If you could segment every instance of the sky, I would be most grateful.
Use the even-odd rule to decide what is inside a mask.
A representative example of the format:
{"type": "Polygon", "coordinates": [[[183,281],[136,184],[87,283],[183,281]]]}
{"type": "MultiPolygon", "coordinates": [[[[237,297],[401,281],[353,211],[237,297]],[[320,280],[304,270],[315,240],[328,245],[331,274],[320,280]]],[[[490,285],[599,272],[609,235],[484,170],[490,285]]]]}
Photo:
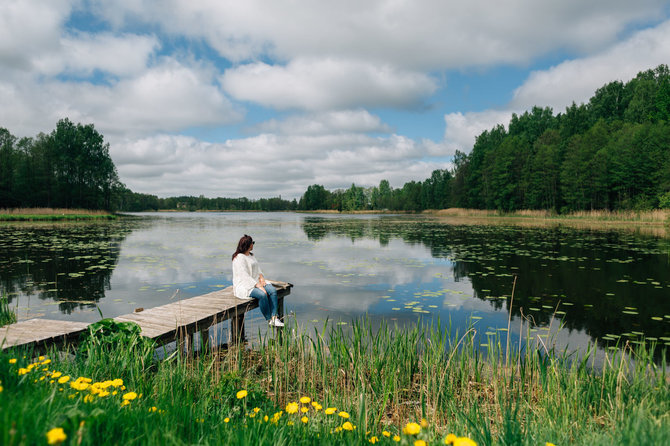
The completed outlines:
{"type": "Polygon", "coordinates": [[[260,198],[265,197],[299,198],[311,183],[331,189],[377,185],[386,178],[395,189],[410,180],[423,181],[434,169],[449,169],[456,149],[468,153],[477,135],[537,105],[560,113],[573,102],[587,102],[597,88],[613,80],[628,81],[641,71],[670,63],[670,1],[666,0],[460,0],[341,0],[336,2],[313,0],[115,0],[1,0],[0,5],[0,125],[19,137],[51,132],[60,118],[95,126],[105,138],[122,182],[133,191],[166,197],[183,195],[260,198]]]}

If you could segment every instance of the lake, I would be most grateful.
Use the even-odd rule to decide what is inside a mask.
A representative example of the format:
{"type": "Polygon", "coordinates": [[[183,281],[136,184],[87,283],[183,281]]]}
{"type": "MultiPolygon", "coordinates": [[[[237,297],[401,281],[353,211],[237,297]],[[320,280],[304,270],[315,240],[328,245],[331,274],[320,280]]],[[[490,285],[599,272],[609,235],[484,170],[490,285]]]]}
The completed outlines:
{"type": "MultiPolygon", "coordinates": [[[[575,229],[558,225],[536,228],[509,225],[453,224],[432,217],[408,215],[358,215],[267,213],[149,213],[107,222],[1,224],[0,229],[0,292],[7,295],[20,320],[36,317],[88,321],[130,313],[137,307],[149,308],[232,285],[231,256],[241,235],[250,234],[256,242],[254,251],[267,278],[291,282],[295,286],[285,301],[285,313],[308,331],[327,325],[349,325],[353,319],[367,315],[373,324],[405,325],[439,320],[450,330],[461,333],[474,326],[484,349],[488,338],[511,331],[514,340],[528,336],[567,350],[582,350],[594,342],[602,349],[622,340],[670,345],[670,239],[631,231],[575,229]]],[[[268,329],[258,309],[247,315],[247,337],[252,337],[268,329]]]]}

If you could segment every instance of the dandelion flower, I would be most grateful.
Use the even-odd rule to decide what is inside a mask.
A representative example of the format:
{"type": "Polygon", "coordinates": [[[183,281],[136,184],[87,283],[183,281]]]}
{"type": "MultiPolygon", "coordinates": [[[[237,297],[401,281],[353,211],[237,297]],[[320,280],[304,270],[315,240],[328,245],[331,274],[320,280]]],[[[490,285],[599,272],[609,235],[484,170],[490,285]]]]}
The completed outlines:
{"type": "Polygon", "coordinates": [[[341,411],[337,414],[341,417],[345,419],[348,419],[350,416],[347,412],[343,411],[341,411]]]}
{"type": "Polygon", "coordinates": [[[302,413],[307,413],[309,410],[309,408],[307,407],[301,407],[300,410],[302,413]]]}
{"type": "Polygon", "coordinates": [[[67,375],[63,376],[62,376],[58,379],[58,383],[63,384],[69,381],[70,379],[71,378],[67,375]]]}
{"type": "Polygon", "coordinates": [[[353,431],[354,427],[351,422],[347,421],[343,423],[342,428],[343,429],[349,431],[353,431]]]}
{"type": "Polygon", "coordinates": [[[62,428],[58,427],[52,429],[46,433],[47,441],[49,445],[56,445],[61,443],[66,440],[67,436],[62,428]]]}
{"type": "Polygon", "coordinates": [[[305,424],[307,424],[309,420],[310,419],[306,416],[303,416],[301,419],[301,421],[305,424]]]}
{"type": "Polygon", "coordinates": [[[422,428],[426,428],[428,427],[428,423],[426,419],[422,418],[420,422],[420,424],[422,428]]]}
{"type": "Polygon", "coordinates": [[[390,438],[391,435],[390,432],[386,431],[382,431],[382,435],[385,437],[390,438]]]}
{"type": "Polygon", "coordinates": [[[124,407],[130,404],[130,401],[128,400],[123,400],[121,404],[122,407],[124,407]]]}
{"type": "Polygon", "coordinates": [[[307,396],[304,396],[300,398],[300,402],[303,404],[306,404],[310,403],[311,399],[311,398],[307,396]]]}
{"type": "Polygon", "coordinates": [[[545,446],[556,446],[556,445],[550,442],[546,442],[545,446]]]}
{"type": "Polygon", "coordinates": [[[11,358],[10,360],[9,358],[9,363],[11,364],[15,364],[17,361],[17,359],[15,358],[11,358]]]}
{"type": "Polygon", "coordinates": [[[111,383],[112,386],[117,387],[123,386],[123,380],[121,379],[113,379],[111,383]]]}
{"type": "Polygon", "coordinates": [[[394,435],[393,437],[393,441],[396,442],[400,442],[400,437],[398,435],[394,435]]]}
{"type": "Polygon", "coordinates": [[[449,433],[444,440],[444,443],[447,445],[453,444],[454,442],[457,438],[453,433],[449,433]]]}
{"type": "Polygon", "coordinates": [[[337,408],[331,407],[329,407],[324,411],[326,415],[331,415],[337,412],[337,408]]]}
{"type": "Polygon", "coordinates": [[[421,426],[419,424],[415,423],[409,423],[403,428],[403,432],[408,435],[415,435],[419,434],[421,430],[421,426]]]}
{"type": "Polygon", "coordinates": [[[297,413],[299,407],[297,403],[296,402],[292,402],[288,404],[287,403],[286,409],[285,407],[287,413],[292,414],[297,413]]]}
{"type": "Polygon", "coordinates": [[[133,400],[137,398],[137,394],[134,392],[129,392],[123,395],[123,400],[129,401],[133,400]]]}
{"type": "Polygon", "coordinates": [[[236,395],[237,399],[241,399],[245,398],[248,394],[247,390],[239,390],[236,395]]]}
{"type": "Polygon", "coordinates": [[[62,374],[62,372],[60,372],[56,371],[58,372],[53,372],[51,375],[52,378],[59,378],[62,374]]]}
{"type": "Polygon", "coordinates": [[[378,440],[378,437],[374,436],[372,436],[369,440],[369,441],[371,444],[375,444],[378,440]]]}
{"type": "Polygon", "coordinates": [[[419,439],[414,442],[414,446],[427,446],[427,443],[423,440],[419,439]]]}
{"type": "Polygon", "coordinates": [[[230,419],[231,418],[227,417],[223,419],[224,423],[229,423],[230,419]]]}
{"type": "Polygon", "coordinates": [[[459,437],[455,439],[453,445],[456,446],[477,446],[477,443],[467,437],[459,437]]]}
{"type": "Polygon", "coordinates": [[[4,389],[2,385],[1,384],[0,387],[0,394],[4,389]]]}

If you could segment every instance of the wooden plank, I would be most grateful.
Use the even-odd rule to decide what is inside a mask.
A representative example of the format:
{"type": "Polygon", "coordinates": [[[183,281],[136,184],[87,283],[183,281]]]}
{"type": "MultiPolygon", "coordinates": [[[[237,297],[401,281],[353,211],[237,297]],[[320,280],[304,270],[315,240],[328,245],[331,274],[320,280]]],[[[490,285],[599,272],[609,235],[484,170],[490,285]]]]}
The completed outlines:
{"type": "MultiPolygon", "coordinates": [[[[258,307],[258,301],[254,299],[247,300],[239,299],[234,296],[232,286],[198,296],[173,302],[136,313],[124,314],[113,319],[120,321],[136,322],[141,328],[143,336],[149,337],[159,342],[174,340],[181,336],[188,337],[197,332],[208,333],[209,326],[231,319],[231,332],[235,332],[235,338],[239,339],[244,337],[244,314],[258,307]]],[[[81,333],[85,331],[89,324],[84,322],[62,321],[43,319],[33,319],[0,327],[0,343],[3,349],[17,345],[28,345],[45,346],[59,343],[76,341],[81,333]]],[[[280,301],[289,294],[293,285],[287,282],[267,280],[276,288],[280,301]]]]}

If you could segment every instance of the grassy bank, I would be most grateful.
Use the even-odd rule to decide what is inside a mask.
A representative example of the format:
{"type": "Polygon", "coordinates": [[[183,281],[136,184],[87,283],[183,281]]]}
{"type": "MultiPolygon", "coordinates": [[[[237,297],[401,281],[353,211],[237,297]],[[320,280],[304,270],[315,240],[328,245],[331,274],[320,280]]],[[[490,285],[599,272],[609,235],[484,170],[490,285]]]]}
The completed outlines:
{"type": "Polygon", "coordinates": [[[438,326],[397,330],[386,325],[375,329],[362,320],[346,330],[339,326],[331,331],[307,334],[294,325],[283,330],[283,339],[263,339],[255,349],[234,348],[189,359],[174,355],[161,362],[152,361],[152,347],[132,340],[89,348],[89,355],[68,356],[52,352],[39,359],[24,350],[0,353],[0,444],[45,444],[50,430],[53,440],[62,432],[65,444],[368,444],[444,444],[451,432],[460,438],[456,444],[469,444],[465,437],[484,445],[650,444],[670,444],[670,392],[664,364],[655,365],[649,351],[624,346],[604,357],[601,370],[592,369],[593,351],[580,360],[548,353],[543,347],[510,353],[505,360],[506,345],[492,341],[486,352],[476,348],[472,330],[462,336],[449,336],[438,326]]]}
{"type": "Polygon", "coordinates": [[[566,214],[556,214],[555,212],[544,210],[523,210],[512,212],[502,212],[491,210],[485,210],[455,208],[423,211],[426,214],[449,217],[504,218],[531,219],[553,220],[562,221],[571,220],[605,222],[621,222],[625,223],[630,222],[637,223],[664,224],[670,221],[670,210],[628,211],[607,211],[599,210],[574,212],[566,214]]]}
{"type": "Polygon", "coordinates": [[[79,220],[109,220],[117,218],[117,216],[106,211],[75,209],[36,208],[15,208],[13,209],[0,209],[0,221],[56,221],[79,220]]]}

